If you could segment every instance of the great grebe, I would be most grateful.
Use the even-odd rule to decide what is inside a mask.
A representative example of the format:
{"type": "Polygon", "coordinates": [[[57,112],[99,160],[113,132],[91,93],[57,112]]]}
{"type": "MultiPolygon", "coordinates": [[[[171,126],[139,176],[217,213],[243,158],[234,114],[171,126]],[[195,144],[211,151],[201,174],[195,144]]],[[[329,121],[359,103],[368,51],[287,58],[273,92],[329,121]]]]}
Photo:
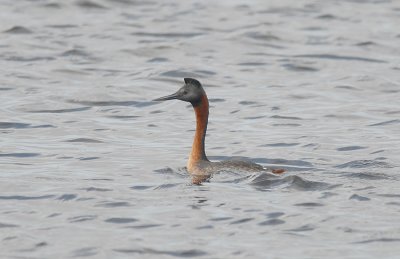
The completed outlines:
{"type": "Polygon", "coordinates": [[[191,78],[184,78],[185,85],[179,89],[176,93],[164,97],[158,98],[152,101],[163,101],[176,99],[191,103],[194,109],[196,117],[196,129],[192,148],[187,165],[187,171],[191,174],[193,184],[199,184],[206,180],[214,173],[225,171],[241,171],[254,173],[255,172],[270,172],[274,174],[280,174],[285,171],[282,169],[274,169],[270,170],[256,163],[245,161],[233,160],[214,162],[209,161],[205,152],[205,139],[208,121],[209,111],[209,104],[207,96],[201,84],[198,80],[191,78]]]}

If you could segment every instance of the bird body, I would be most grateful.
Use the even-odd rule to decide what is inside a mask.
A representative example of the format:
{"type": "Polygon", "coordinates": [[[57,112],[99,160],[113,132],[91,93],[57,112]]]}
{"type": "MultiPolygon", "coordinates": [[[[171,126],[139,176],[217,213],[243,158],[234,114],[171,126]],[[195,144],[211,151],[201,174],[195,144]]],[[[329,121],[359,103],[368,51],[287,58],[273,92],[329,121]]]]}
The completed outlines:
{"type": "MultiPolygon", "coordinates": [[[[256,172],[267,171],[269,170],[258,164],[246,161],[230,160],[226,161],[214,162],[209,161],[205,152],[205,140],[208,122],[209,112],[209,104],[207,96],[201,84],[198,80],[191,78],[184,78],[185,85],[175,93],[171,95],[155,99],[154,101],[160,101],[176,99],[191,103],[194,109],[196,118],[196,130],[190,155],[187,164],[187,170],[192,176],[192,182],[198,184],[208,179],[214,173],[225,171],[243,171],[252,173],[256,172]]],[[[281,169],[274,169],[271,173],[278,174],[285,172],[281,169]]]]}

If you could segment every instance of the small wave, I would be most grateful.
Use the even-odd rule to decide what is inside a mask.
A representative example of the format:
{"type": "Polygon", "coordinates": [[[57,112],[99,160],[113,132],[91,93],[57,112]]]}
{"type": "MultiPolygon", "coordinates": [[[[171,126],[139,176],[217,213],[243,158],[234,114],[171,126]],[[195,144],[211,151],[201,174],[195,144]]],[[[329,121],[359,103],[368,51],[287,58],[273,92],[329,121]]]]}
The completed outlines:
{"type": "Polygon", "coordinates": [[[254,218],[244,218],[242,219],[236,220],[230,223],[229,224],[233,225],[246,223],[247,222],[254,220],[254,218]]]}
{"type": "Polygon", "coordinates": [[[335,150],[340,151],[350,151],[364,149],[368,147],[358,146],[347,146],[345,147],[338,148],[335,150]]]}
{"type": "Polygon", "coordinates": [[[214,218],[210,218],[209,221],[224,221],[233,219],[233,217],[218,217],[214,218]]]}
{"type": "Polygon", "coordinates": [[[6,129],[10,128],[19,129],[27,128],[31,127],[31,125],[26,123],[8,122],[0,122],[0,129],[6,129]]]}
{"type": "Polygon", "coordinates": [[[159,250],[149,249],[143,248],[145,249],[115,249],[112,251],[129,254],[152,255],[157,255],[161,256],[161,255],[177,257],[186,257],[184,258],[191,257],[195,257],[207,255],[208,254],[204,251],[195,249],[185,250],[170,251],[164,250],[159,250]]]}
{"type": "Polygon", "coordinates": [[[48,25],[45,27],[51,28],[64,29],[75,28],[79,28],[79,26],[71,24],[55,24],[53,25],[48,25]]]}
{"type": "Polygon", "coordinates": [[[106,7],[97,3],[90,1],[86,0],[83,0],[76,2],[76,5],[83,8],[90,9],[106,9],[106,7]]]}
{"type": "Polygon", "coordinates": [[[17,34],[30,34],[33,32],[25,27],[21,26],[15,26],[5,31],[4,32],[4,33],[17,34]]]}
{"type": "Polygon", "coordinates": [[[334,15],[330,14],[322,14],[324,15],[320,15],[316,17],[317,19],[330,20],[336,19],[338,18],[334,15]]]}
{"type": "Polygon", "coordinates": [[[268,213],[265,215],[269,218],[277,218],[282,216],[286,214],[282,212],[270,212],[272,213],[268,213]]]}
{"type": "Polygon", "coordinates": [[[82,107],[78,108],[65,109],[49,110],[36,110],[30,111],[28,112],[35,113],[63,113],[76,112],[85,111],[91,109],[91,107],[82,107]]]}
{"type": "Polygon", "coordinates": [[[367,125],[370,126],[384,126],[388,125],[399,124],[400,122],[400,120],[398,119],[394,120],[391,120],[378,123],[367,125]]]}
{"type": "Polygon", "coordinates": [[[61,195],[61,196],[57,198],[57,200],[68,201],[75,199],[78,197],[76,194],[65,194],[61,195]]]}
{"type": "Polygon", "coordinates": [[[335,168],[393,168],[394,166],[386,162],[374,160],[355,160],[346,163],[335,166],[335,168]]]}
{"type": "Polygon", "coordinates": [[[79,104],[87,106],[126,106],[143,107],[153,105],[156,103],[149,101],[95,101],[75,100],[67,100],[67,102],[72,103],[79,104]]]}
{"type": "Polygon", "coordinates": [[[350,196],[349,200],[365,201],[369,201],[370,199],[370,198],[358,195],[359,194],[354,194],[350,196]]]}
{"type": "Polygon", "coordinates": [[[281,126],[286,127],[297,127],[302,126],[301,124],[293,123],[275,123],[277,124],[272,124],[272,126],[277,127],[283,127],[281,126]]]}
{"type": "Polygon", "coordinates": [[[147,190],[155,187],[153,186],[137,185],[130,187],[130,189],[135,190],[147,190]]]}
{"type": "Polygon", "coordinates": [[[302,30],[309,31],[323,31],[328,29],[322,27],[316,26],[308,26],[310,27],[306,27],[302,28],[302,30]]]}
{"type": "Polygon", "coordinates": [[[98,217],[95,215],[80,215],[82,216],[77,216],[68,218],[68,221],[71,223],[75,223],[94,220],[98,217]]]}
{"type": "Polygon", "coordinates": [[[104,142],[99,140],[88,138],[78,138],[74,139],[67,140],[64,142],[75,142],[90,143],[104,143],[104,142]]]}
{"type": "Polygon", "coordinates": [[[0,157],[9,157],[24,158],[40,156],[40,153],[0,153],[0,157]]]}
{"type": "Polygon", "coordinates": [[[104,221],[108,223],[121,224],[125,224],[135,222],[139,221],[138,220],[134,218],[109,218],[105,220],[104,221]]]}
{"type": "Polygon", "coordinates": [[[246,37],[258,40],[267,41],[277,41],[281,40],[280,38],[274,35],[270,34],[265,34],[258,32],[247,32],[245,35],[246,37]]]}
{"type": "Polygon", "coordinates": [[[378,196],[392,198],[400,198],[400,194],[378,194],[378,196]]]}
{"type": "Polygon", "coordinates": [[[99,252],[95,251],[98,249],[94,247],[85,247],[83,248],[77,249],[72,252],[72,257],[87,257],[96,255],[99,252]]]}
{"type": "Polygon", "coordinates": [[[128,202],[102,202],[99,204],[95,205],[95,207],[104,207],[108,208],[123,207],[128,207],[132,205],[128,202]]]}
{"type": "Polygon", "coordinates": [[[251,158],[243,156],[209,156],[210,159],[215,160],[225,161],[226,160],[234,160],[251,161],[251,162],[264,164],[271,165],[276,165],[302,167],[307,167],[307,169],[312,168],[314,167],[312,163],[306,161],[300,160],[289,160],[278,158],[251,158]]]}
{"type": "Polygon", "coordinates": [[[113,189],[103,188],[93,187],[89,187],[87,188],[83,188],[80,190],[84,190],[88,192],[94,191],[98,192],[102,192],[113,191],[113,189]]]}
{"type": "Polygon", "coordinates": [[[307,191],[324,190],[331,189],[337,187],[337,185],[327,184],[329,183],[311,181],[305,180],[299,176],[289,176],[282,178],[272,175],[268,173],[262,173],[255,176],[250,180],[249,184],[253,186],[259,190],[268,190],[273,188],[280,187],[297,190],[302,191],[307,191]]]}
{"type": "Polygon", "coordinates": [[[292,57],[301,58],[307,58],[326,59],[340,60],[355,61],[359,61],[377,63],[387,63],[386,61],[377,59],[367,58],[352,56],[344,56],[329,54],[306,54],[302,55],[296,55],[292,57]]]}
{"type": "Polygon", "coordinates": [[[289,231],[298,232],[311,231],[315,229],[316,227],[314,225],[306,224],[308,225],[304,225],[300,227],[288,230],[289,231]]]}
{"type": "Polygon", "coordinates": [[[190,38],[198,36],[203,35],[203,33],[157,33],[139,32],[134,32],[136,33],[132,33],[132,35],[139,36],[155,37],[160,38],[190,38]]]}
{"type": "Polygon", "coordinates": [[[295,175],[287,176],[283,178],[279,178],[273,175],[265,173],[261,174],[257,175],[251,179],[249,183],[257,189],[262,190],[266,190],[271,189],[277,187],[282,187],[302,191],[308,191],[323,190],[332,189],[338,185],[332,185],[327,183],[310,181],[305,180],[299,176],[295,175]]]}
{"type": "Polygon", "coordinates": [[[46,124],[42,125],[32,126],[32,128],[57,128],[54,126],[49,124],[46,124]]]}
{"type": "Polygon", "coordinates": [[[298,117],[286,116],[274,115],[269,118],[280,119],[295,120],[301,120],[303,119],[298,117]]]}
{"type": "Polygon", "coordinates": [[[101,158],[99,157],[80,157],[79,160],[84,161],[93,160],[101,158]]]}
{"type": "Polygon", "coordinates": [[[270,144],[265,144],[259,146],[261,147],[289,147],[298,145],[301,143],[272,143],[270,144]]]}
{"type": "Polygon", "coordinates": [[[392,178],[382,173],[367,173],[359,172],[357,173],[345,173],[344,176],[350,178],[354,178],[366,180],[389,180],[392,178]]]}
{"type": "Polygon", "coordinates": [[[346,85],[339,85],[334,87],[340,89],[344,89],[351,90],[360,91],[360,89],[352,86],[346,85]]]}
{"type": "Polygon", "coordinates": [[[386,242],[400,242],[400,238],[379,238],[377,239],[371,239],[362,241],[354,242],[352,243],[357,244],[365,244],[369,243],[386,242]]]}
{"type": "Polygon", "coordinates": [[[8,122],[0,122],[0,129],[18,129],[35,128],[48,128],[55,127],[55,126],[47,124],[41,125],[33,126],[30,124],[26,123],[8,122]]]}
{"type": "Polygon", "coordinates": [[[106,116],[109,118],[118,119],[128,120],[126,119],[135,119],[140,117],[141,116],[130,115],[132,116],[128,115],[114,115],[110,116],[106,116]]]}
{"type": "Polygon", "coordinates": [[[199,73],[191,72],[187,71],[175,70],[169,70],[171,71],[167,71],[160,74],[160,76],[173,77],[181,78],[190,77],[201,77],[203,76],[199,73]]]}
{"type": "Polygon", "coordinates": [[[268,64],[264,62],[242,62],[244,63],[239,63],[236,65],[243,66],[264,66],[268,64]]]}
{"type": "Polygon", "coordinates": [[[290,71],[301,72],[314,72],[319,71],[319,69],[307,66],[298,65],[287,63],[289,64],[283,64],[282,66],[285,68],[290,71]]]}
{"type": "Polygon", "coordinates": [[[285,222],[284,220],[276,219],[271,219],[258,223],[258,225],[263,226],[270,226],[284,224],[285,222]]]}
{"type": "Polygon", "coordinates": [[[371,41],[364,41],[357,43],[354,45],[359,46],[368,46],[377,45],[375,42],[371,41]]]}
{"type": "Polygon", "coordinates": [[[39,57],[35,57],[17,56],[9,56],[11,57],[7,57],[4,59],[8,61],[25,62],[43,61],[51,61],[56,59],[53,57],[42,57],[44,56],[39,57]]]}
{"type": "Polygon", "coordinates": [[[254,120],[264,118],[267,116],[251,116],[249,117],[244,117],[244,119],[249,120],[254,120]]]}
{"type": "Polygon", "coordinates": [[[126,228],[139,229],[144,229],[157,227],[164,226],[161,224],[140,224],[142,225],[129,226],[126,228]]]}
{"type": "Polygon", "coordinates": [[[161,57],[158,57],[154,58],[147,60],[147,62],[152,63],[165,62],[170,61],[168,60],[170,59],[161,57]]]}
{"type": "Polygon", "coordinates": [[[71,49],[73,50],[69,50],[62,53],[61,56],[77,56],[86,57],[90,57],[90,55],[86,52],[82,50],[76,49],[71,49]]]}
{"type": "Polygon", "coordinates": [[[12,228],[19,227],[19,225],[12,224],[2,223],[0,221],[0,229],[3,228],[12,228]]]}
{"type": "Polygon", "coordinates": [[[114,181],[114,179],[108,178],[90,178],[88,179],[84,179],[82,180],[93,181],[114,181]]]}
{"type": "Polygon", "coordinates": [[[17,195],[13,195],[11,196],[0,196],[0,200],[35,200],[50,199],[55,197],[55,195],[51,195],[33,196],[27,196],[17,195]]]}
{"type": "Polygon", "coordinates": [[[251,160],[257,163],[276,165],[281,165],[285,167],[289,167],[291,171],[292,170],[296,169],[300,170],[302,167],[305,171],[306,170],[314,168],[314,165],[312,163],[302,160],[295,160],[279,159],[281,158],[275,159],[259,158],[251,159],[251,160]]]}
{"type": "MultiPolygon", "coordinates": [[[[90,75],[90,73],[79,70],[69,69],[63,68],[65,69],[53,69],[52,71],[54,72],[66,74],[71,75],[90,75]]],[[[85,70],[87,70],[86,68],[85,70]]]]}
{"type": "Polygon", "coordinates": [[[209,98],[209,102],[212,103],[220,102],[224,102],[227,100],[220,98],[209,98]]]}
{"type": "Polygon", "coordinates": [[[208,229],[212,229],[215,227],[211,225],[204,225],[202,226],[196,227],[195,229],[199,230],[208,229]]]}
{"type": "Polygon", "coordinates": [[[173,188],[181,184],[179,183],[169,183],[167,184],[162,184],[152,189],[156,190],[163,189],[168,189],[173,188]]]}
{"type": "Polygon", "coordinates": [[[194,72],[209,76],[212,76],[217,74],[217,72],[209,70],[204,70],[204,69],[202,70],[194,70],[194,72]]]}
{"type": "Polygon", "coordinates": [[[169,167],[165,167],[167,168],[163,168],[154,170],[154,172],[161,174],[168,174],[177,176],[181,178],[187,178],[189,176],[189,172],[187,171],[186,167],[179,168],[176,170],[173,169],[169,167]]]}

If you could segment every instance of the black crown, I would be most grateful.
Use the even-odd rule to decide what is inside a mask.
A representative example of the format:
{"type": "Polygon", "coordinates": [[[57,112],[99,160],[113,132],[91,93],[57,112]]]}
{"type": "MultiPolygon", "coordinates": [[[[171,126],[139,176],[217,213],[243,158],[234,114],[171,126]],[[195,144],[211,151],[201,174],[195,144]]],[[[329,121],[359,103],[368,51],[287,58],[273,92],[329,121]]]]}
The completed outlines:
{"type": "Polygon", "coordinates": [[[185,85],[186,84],[190,84],[194,85],[198,87],[201,87],[201,83],[197,80],[192,78],[184,78],[185,85]]]}

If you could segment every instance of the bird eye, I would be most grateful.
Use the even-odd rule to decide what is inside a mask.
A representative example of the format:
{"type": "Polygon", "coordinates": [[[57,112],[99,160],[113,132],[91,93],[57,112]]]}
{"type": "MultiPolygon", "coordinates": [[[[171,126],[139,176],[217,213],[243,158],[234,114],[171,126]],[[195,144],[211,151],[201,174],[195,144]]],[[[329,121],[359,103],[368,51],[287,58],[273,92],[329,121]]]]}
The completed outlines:
{"type": "Polygon", "coordinates": [[[183,90],[183,94],[187,95],[185,94],[189,93],[185,90],[184,92],[183,90]]]}

